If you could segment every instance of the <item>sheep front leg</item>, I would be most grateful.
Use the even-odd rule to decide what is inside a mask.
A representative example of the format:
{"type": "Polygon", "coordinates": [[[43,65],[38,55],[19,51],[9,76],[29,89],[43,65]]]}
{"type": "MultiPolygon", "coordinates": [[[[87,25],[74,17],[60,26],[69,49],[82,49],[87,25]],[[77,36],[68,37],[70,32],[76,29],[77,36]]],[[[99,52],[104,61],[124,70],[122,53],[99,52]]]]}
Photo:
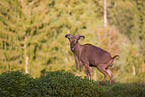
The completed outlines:
{"type": "Polygon", "coordinates": [[[89,67],[89,77],[90,79],[88,80],[92,80],[92,67],[89,67]]]}
{"type": "Polygon", "coordinates": [[[87,76],[88,79],[91,80],[92,80],[92,67],[89,67],[86,63],[85,66],[85,72],[87,76]]]}
{"type": "Polygon", "coordinates": [[[76,53],[73,53],[74,55],[76,67],[77,70],[78,68],[79,61],[78,58],[75,54],[76,53]]]}

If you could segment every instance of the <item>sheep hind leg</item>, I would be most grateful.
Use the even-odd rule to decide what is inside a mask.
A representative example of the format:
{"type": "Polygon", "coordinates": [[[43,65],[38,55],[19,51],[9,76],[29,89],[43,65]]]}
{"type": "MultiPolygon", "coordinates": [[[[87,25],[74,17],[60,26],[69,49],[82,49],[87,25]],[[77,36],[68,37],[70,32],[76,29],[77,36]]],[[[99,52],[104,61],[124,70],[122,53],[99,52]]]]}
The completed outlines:
{"type": "Polygon", "coordinates": [[[113,76],[111,71],[108,67],[108,69],[106,69],[106,71],[109,75],[110,79],[110,83],[111,85],[112,78],[113,76]]]}
{"type": "Polygon", "coordinates": [[[104,74],[104,82],[106,82],[107,75],[106,70],[104,70],[100,71],[104,74]]]}
{"type": "Polygon", "coordinates": [[[107,74],[108,74],[106,70],[104,70],[106,69],[101,67],[103,66],[99,66],[97,67],[100,72],[104,74],[104,82],[106,82],[107,74]]]}

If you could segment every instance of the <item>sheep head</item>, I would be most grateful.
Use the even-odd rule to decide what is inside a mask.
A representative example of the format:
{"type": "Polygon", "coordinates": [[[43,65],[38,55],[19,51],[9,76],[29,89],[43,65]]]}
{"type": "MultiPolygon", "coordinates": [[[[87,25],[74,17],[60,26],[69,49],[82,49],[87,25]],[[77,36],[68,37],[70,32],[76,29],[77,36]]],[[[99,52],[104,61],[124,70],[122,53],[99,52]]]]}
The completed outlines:
{"type": "Polygon", "coordinates": [[[78,41],[81,37],[85,38],[86,37],[80,34],[73,37],[74,36],[70,34],[66,34],[65,37],[69,39],[70,43],[70,48],[72,52],[74,51],[75,47],[78,42],[78,41]]]}

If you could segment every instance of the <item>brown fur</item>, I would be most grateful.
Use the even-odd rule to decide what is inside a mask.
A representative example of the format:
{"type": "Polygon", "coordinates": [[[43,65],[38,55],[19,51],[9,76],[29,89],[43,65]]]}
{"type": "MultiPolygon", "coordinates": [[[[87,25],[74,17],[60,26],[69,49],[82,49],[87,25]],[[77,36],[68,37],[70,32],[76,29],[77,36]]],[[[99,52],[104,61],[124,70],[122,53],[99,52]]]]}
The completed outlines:
{"type": "Polygon", "coordinates": [[[110,53],[102,49],[91,44],[87,44],[83,45],[79,44],[78,40],[82,37],[85,37],[82,35],[77,35],[74,37],[70,34],[66,34],[66,36],[64,36],[70,40],[70,46],[71,46],[70,48],[74,54],[75,59],[76,63],[77,66],[77,63],[82,63],[85,67],[85,72],[88,77],[89,80],[93,79],[92,78],[92,66],[97,67],[97,68],[100,72],[104,74],[104,83],[106,80],[106,78],[109,73],[110,80],[110,84],[111,84],[112,78],[113,76],[110,70],[111,67],[115,58],[116,57],[120,55],[117,55],[113,57],[112,58],[110,54],[108,54],[110,53]],[[69,39],[68,37],[69,35],[69,39]]]}

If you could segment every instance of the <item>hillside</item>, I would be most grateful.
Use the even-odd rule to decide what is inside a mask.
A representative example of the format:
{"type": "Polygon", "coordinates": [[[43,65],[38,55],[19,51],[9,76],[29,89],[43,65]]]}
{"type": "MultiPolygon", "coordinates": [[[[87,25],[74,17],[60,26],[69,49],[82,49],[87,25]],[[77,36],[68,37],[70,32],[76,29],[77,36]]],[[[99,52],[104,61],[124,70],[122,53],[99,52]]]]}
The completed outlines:
{"type": "Polygon", "coordinates": [[[6,72],[1,74],[0,77],[0,95],[3,97],[31,97],[50,97],[55,96],[64,97],[69,96],[82,97],[86,96],[89,97],[114,97],[118,96],[125,97],[144,97],[145,95],[145,83],[140,83],[136,82],[126,83],[115,82],[113,81],[111,85],[107,82],[105,83],[101,81],[99,82],[89,81],[89,80],[85,78],[83,79],[80,77],[74,75],[74,74],[60,70],[62,71],[48,72],[47,73],[47,74],[42,76],[39,78],[33,78],[29,75],[28,74],[24,74],[18,71],[6,72]]]}

